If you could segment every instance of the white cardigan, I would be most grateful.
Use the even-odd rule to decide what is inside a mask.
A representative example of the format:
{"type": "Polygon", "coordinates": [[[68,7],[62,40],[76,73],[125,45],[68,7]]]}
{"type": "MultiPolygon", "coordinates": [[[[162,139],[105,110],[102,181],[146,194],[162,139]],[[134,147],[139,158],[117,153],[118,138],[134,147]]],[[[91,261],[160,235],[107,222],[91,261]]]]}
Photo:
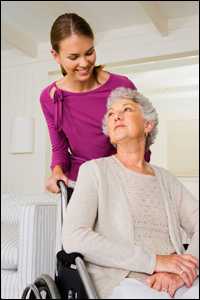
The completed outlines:
{"type": "MultiPolygon", "coordinates": [[[[115,164],[113,164],[113,156],[89,161],[83,164],[80,168],[75,189],[65,214],[63,228],[63,245],[66,252],[79,252],[83,254],[85,259],[88,263],[88,269],[91,274],[100,297],[105,298],[109,295],[114,287],[131,271],[141,272],[149,274],[153,273],[156,261],[156,253],[148,253],[146,250],[134,245],[134,229],[127,198],[126,191],[126,187],[122,183],[115,164]]],[[[180,226],[184,229],[192,240],[186,252],[198,257],[199,252],[198,247],[198,241],[199,237],[198,230],[198,202],[190,193],[176,178],[165,169],[151,165],[155,172],[160,186],[167,214],[170,238],[177,253],[183,253],[184,249],[182,245],[180,226]]]]}

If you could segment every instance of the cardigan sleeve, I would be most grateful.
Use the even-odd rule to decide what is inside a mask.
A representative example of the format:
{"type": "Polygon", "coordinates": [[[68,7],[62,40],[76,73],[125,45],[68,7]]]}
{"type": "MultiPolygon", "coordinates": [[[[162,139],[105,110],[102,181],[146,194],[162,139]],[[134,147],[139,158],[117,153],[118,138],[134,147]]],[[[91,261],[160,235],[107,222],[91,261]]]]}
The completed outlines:
{"type": "Polygon", "coordinates": [[[174,177],[173,182],[176,200],[177,204],[177,208],[179,219],[180,224],[183,229],[189,237],[190,241],[189,245],[185,253],[190,254],[194,256],[199,259],[199,202],[191,193],[179,180],[174,177]]]}
{"type": "Polygon", "coordinates": [[[130,271],[134,271],[152,274],[154,270],[156,262],[156,256],[149,253],[140,247],[135,246],[128,241],[124,243],[112,239],[112,236],[106,236],[103,234],[95,231],[95,226],[98,216],[98,194],[99,184],[96,173],[91,161],[83,164],[80,168],[74,192],[65,213],[62,233],[63,245],[66,252],[78,252],[84,255],[85,260],[89,262],[100,266],[124,269],[130,271]]]}
{"type": "Polygon", "coordinates": [[[176,204],[176,210],[180,226],[184,230],[188,237],[190,241],[189,245],[185,253],[190,254],[194,256],[199,260],[199,202],[185,186],[171,173],[167,172],[170,179],[170,183],[171,187],[170,190],[174,200],[176,204]]]}
{"type": "Polygon", "coordinates": [[[43,113],[48,127],[49,136],[51,141],[52,151],[51,165],[50,166],[52,170],[56,165],[60,165],[64,173],[66,173],[69,168],[70,163],[68,153],[69,142],[65,135],[63,131],[58,131],[55,126],[53,109],[54,109],[52,101],[53,101],[50,97],[48,88],[47,88],[42,91],[42,92],[40,96],[40,102],[43,113]]]}

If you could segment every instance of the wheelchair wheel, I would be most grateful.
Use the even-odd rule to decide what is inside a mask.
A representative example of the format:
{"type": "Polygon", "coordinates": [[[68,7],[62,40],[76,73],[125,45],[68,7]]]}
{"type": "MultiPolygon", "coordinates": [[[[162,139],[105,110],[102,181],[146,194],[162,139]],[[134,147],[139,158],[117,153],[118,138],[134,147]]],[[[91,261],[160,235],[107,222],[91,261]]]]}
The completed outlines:
{"type": "Polygon", "coordinates": [[[22,298],[23,299],[61,299],[60,293],[54,281],[50,276],[46,274],[43,274],[35,280],[34,283],[27,287],[26,288],[23,293],[22,298]]]}

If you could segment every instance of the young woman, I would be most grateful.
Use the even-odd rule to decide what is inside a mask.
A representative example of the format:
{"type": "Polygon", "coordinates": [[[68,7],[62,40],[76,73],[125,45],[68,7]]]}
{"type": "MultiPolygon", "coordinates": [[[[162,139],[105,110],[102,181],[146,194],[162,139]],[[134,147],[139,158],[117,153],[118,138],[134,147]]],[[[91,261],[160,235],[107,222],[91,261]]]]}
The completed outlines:
{"type": "MultiPolygon", "coordinates": [[[[50,84],[42,91],[40,99],[43,112],[48,126],[52,147],[52,164],[51,162],[52,175],[48,178],[46,186],[48,190],[55,193],[60,192],[56,182],[63,179],[67,185],[73,187],[76,180],[79,168],[82,163],[91,159],[108,156],[116,152],[115,148],[111,144],[108,139],[103,133],[101,127],[101,121],[106,109],[106,99],[112,90],[119,86],[135,89],[135,86],[127,77],[110,73],[103,70],[101,66],[95,66],[96,58],[96,54],[94,44],[94,36],[92,30],[87,22],[75,13],[67,13],[58,17],[55,21],[51,29],[51,35],[52,55],[61,68],[63,77],[59,80],[50,84]]],[[[147,151],[144,158],[149,161],[151,152],[147,151]]]]}

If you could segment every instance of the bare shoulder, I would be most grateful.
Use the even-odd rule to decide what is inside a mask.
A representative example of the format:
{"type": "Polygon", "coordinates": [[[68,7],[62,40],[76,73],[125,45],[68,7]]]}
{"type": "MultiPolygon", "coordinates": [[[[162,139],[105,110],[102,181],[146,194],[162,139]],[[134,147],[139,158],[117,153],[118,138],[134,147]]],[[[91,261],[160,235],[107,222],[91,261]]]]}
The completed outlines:
{"type": "Polygon", "coordinates": [[[53,99],[54,97],[54,95],[56,91],[56,87],[54,86],[50,89],[50,93],[48,94],[50,94],[50,98],[53,99]]]}
{"type": "Polygon", "coordinates": [[[63,77],[61,78],[56,81],[56,86],[61,89],[64,87],[65,83],[65,78],[63,77]]]}
{"type": "Polygon", "coordinates": [[[110,73],[106,71],[101,68],[99,68],[98,73],[98,77],[99,83],[100,81],[102,85],[103,84],[109,79],[110,75],[110,73]]]}

